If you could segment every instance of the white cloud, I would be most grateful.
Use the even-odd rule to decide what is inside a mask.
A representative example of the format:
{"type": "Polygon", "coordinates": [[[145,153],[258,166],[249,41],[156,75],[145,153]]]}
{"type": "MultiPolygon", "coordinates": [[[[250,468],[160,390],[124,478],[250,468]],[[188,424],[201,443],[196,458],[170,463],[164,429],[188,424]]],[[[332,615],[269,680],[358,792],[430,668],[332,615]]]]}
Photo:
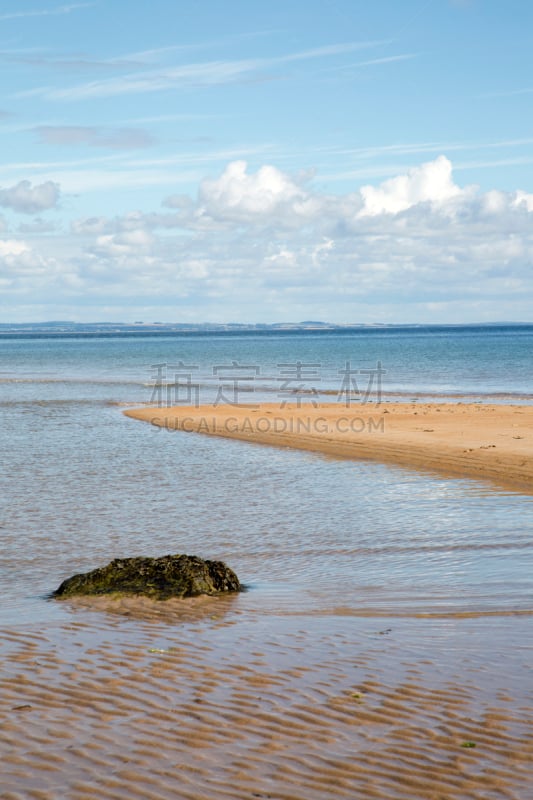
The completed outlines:
{"type": "Polygon", "coordinates": [[[109,230],[109,222],[107,218],[103,217],[91,217],[89,218],[83,218],[75,220],[71,223],[71,231],[74,235],[81,236],[94,235],[98,236],[109,230]]]}
{"type": "Polygon", "coordinates": [[[190,207],[192,203],[190,197],[186,195],[180,194],[173,194],[164,199],[162,205],[168,208],[182,209],[190,207]]]}
{"type": "Polygon", "coordinates": [[[145,230],[139,228],[126,231],[119,234],[104,235],[98,236],[94,250],[98,254],[108,256],[116,256],[125,257],[148,251],[153,243],[153,237],[145,230]]]}
{"type": "Polygon", "coordinates": [[[290,203],[294,206],[295,201],[303,202],[306,198],[306,194],[301,187],[297,186],[289,176],[272,166],[263,166],[254,174],[247,174],[247,165],[245,161],[236,161],[229,164],[219,179],[202,181],[199,192],[200,214],[207,214],[215,218],[232,218],[244,219],[250,217],[267,217],[282,206],[290,203]]]}
{"type": "Polygon", "coordinates": [[[326,239],[321,243],[320,243],[315,246],[311,255],[311,259],[314,266],[319,266],[322,262],[327,254],[334,249],[335,245],[334,240],[330,239],[326,239]]]}
{"type": "Polygon", "coordinates": [[[453,182],[452,173],[452,163],[444,156],[439,156],[437,159],[410,170],[406,174],[387,180],[378,187],[365,186],[360,189],[363,202],[363,207],[360,212],[360,216],[373,216],[381,214],[396,214],[420,203],[427,202],[436,207],[442,206],[450,200],[461,195],[463,191],[453,182]]]}
{"type": "Polygon", "coordinates": [[[34,186],[27,180],[23,180],[10,188],[0,189],[0,206],[12,209],[17,212],[31,214],[42,212],[50,209],[56,207],[60,196],[60,188],[58,184],[52,181],[47,181],[42,184],[34,186]]]}
{"type": "MultiPolygon", "coordinates": [[[[16,295],[33,293],[37,290],[48,287],[50,283],[55,281],[58,269],[62,271],[53,258],[49,258],[31,248],[25,241],[12,239],[0,240],[0,282],[2,286],[4,297],[8,296],[11,292],[16,295]]],[[[55,289],[60,293],[65,287],[59,284],[55,289]]]]}
{"type": "Polygon", "coordinates": [[[525,208],[529,212],[533,211],[533,194],[528,193],[519,190],[516,193],[514,201],[514,205],[525,208]]]}
{"type": "Polygon", "coordinates": [[[506,209],[509,202],[509,198],[505,192],[495,190],[491,190],[484,195],[481,202],[481,207],[483,212],[488,215],[495,214],[502,214],[506,209]]]}
{"type": "Polygon", "coordinates": [[[17,258],[29,252],[30,248],[23,241],[17,240],[0,240],[0,258],[4,259],[17,258]]]}
{"type": "Polygon", "coordinates": [[[177,210],[166,213],[135,211],[116,217],[86,217],[73,221],[70,233],[34,235],[32,251],[25,242],[5,238],[0,251],[0,263],[13,281],[18,274],[17,292],[34,293],[35,283],[24,270],[39,270],[39,285],[70,299],[124,309],[123,318],[132,318],[129,309],[141,304],[175,309],[167,319],[178,319],[187,303],[204,319],[265,320],[325,317],[334,321],[410,320],[435,321],[435,312],[451,322],[460,312],[462,320],[517,318],[514,309],[533,307],[533,197],[525,192],[481,191],[455,184],[448,160],[440,158],[384,183],[345,195],[327,195],[270,164],[251,172],[243,161],[231,162],[219,176],[201,181],[197,200],[166,202],[177,210]]]}
{"type": "Polygon", "coordinates": [[[265,258],[266,263],[271,263],[276,266],[280,266],[284,268],[296,267],[298,263],[297,253],[291,251],[286,248],[281,247],[278,252],[267,256],[265,258]]]}

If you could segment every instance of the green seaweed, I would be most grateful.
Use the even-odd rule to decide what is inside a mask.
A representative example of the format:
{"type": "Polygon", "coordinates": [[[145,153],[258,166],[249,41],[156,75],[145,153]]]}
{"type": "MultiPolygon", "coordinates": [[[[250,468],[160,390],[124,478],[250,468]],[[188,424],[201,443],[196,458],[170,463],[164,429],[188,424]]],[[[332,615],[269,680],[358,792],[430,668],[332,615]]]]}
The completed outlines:
{"type": "Polygon", "coordinates": [[[241,586],[236,574],[221,561],[202,560],[198,557],[178,554],[156,558],[140,557],[116,559],[104,566],[87,573],[74,575],[63,582],[51,595],[56,598],[64,598],[82,595],[141,595],[160,600],[165,600],[173,597],[184,598],[203,594],[212,595],[223,593],[241,591],[241,586]]]}

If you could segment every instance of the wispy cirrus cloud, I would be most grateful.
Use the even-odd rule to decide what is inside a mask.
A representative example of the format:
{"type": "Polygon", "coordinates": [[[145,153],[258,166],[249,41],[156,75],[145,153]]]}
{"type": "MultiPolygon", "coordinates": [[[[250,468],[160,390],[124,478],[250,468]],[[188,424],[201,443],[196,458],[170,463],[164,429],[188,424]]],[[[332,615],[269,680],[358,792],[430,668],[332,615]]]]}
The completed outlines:
{"type": "MultiPolygon", "coordinates": [[[[41,48],[12,48],[0,50],[0,61],[7,63],[21,64],[58,70],[82,72],[101,72],[115,73],[126,70],[162,67],[162,63],[174,55],[208,48],[230,46],[240,41],[266,35],[269,31],[260,31],[232,35],[216,40],[189,42],[133,51],[125,54],[99,58],[80,53],[63,54],[41,48]]],[[[59,13],[59,9],[39,12],[20,12],[20,16],[48,15],[59,13]]],[[[94,2],[75,6],[80,8],[96,5],[94,2]]],[[[74,6],[63,7],[63,10],[69,7],[72,11],[74,6]]]]}
{"type": "Polygon", "coordinates": [[[362,49],[367,49],[381,45],[383,41],[370,41],[333,44],[278,56],[235,60],[221,60],[192,63],[134,72],[126,75],[83,83],[69,88],[39,87],[26,92],[19,93],[18,96],[41,96],[48,100],[73,101],[138,93],[156,92],[171,89],[199,88],[227,84],[258,77],[261,73],[294,63],[338,56],[362,49]]]}
{"type": "Polygon", "coordinates": [[[338,66],[324,68],[321,72],[325,73],[330,72],[351,72],[355,69],[371,66],[375,66],[397,62],[411,60],[417,57],[418,53],[403,53],[405,54],[400,54],[375,58],[357,62],[352,62],[338,66]]]}
{"type": "Polygon", "coordinates": [[[356,64],[353,66],[371,66],[384,64],[396,62],[401,61],[410,60],[416,58],[417,54],[413,53],[408,53],[406,54],[401,54],[367,60],[356,64]]]}
{"type": "Polygon", "coordinates": [[[88,2],[82,3],[74,3],[60,6],[48,9],[31,9],[24,11],[16,11],[0,14],[0,21],[5,21],[13,19],[37,17],[65,15],[79,9],[91,7],[96,3],[88,2]]]}
{"type": "Polygon", "coordinates": [[[149,147],[155,143],[155,138],[146,131],[138,129],[122,128],[118,129],[92,126],[53,126],[40,126],[34,129],[43,143],[51,145],[72,146],[86,145],[86,146],[120,150],[125,150],[149,147]]]}
{"type": "Polygon", "coordinates": [[[523,88],[504,90],[496,92],[490,92],[482,94],[481,97],[485,98],[508,97],[518,96],[529,95],[533,93],[533,87],[527,87],[523,88]]]}
{"type": "Polygon", "coordinates": [[[164,59],[168,54],[206,47],[203,43],[196,45],[176,45],[135,52],[123,55],[106,58],[97,58],[79,54],[63,55],[36,48],[26,48],[4,49],[0,50],[0,61],[7,63],[20,64],[62,71],[109,73],[123,72],[127,70],[147,68],[164,59]]]}
{"type": "Polygon", "coordinates": [[[118,72],[146,66],[140,59],[136,61],[128,58],[97,59],[83,56],[63,56],[51,54],[37,49],[29,50],[24,49],[20,50],[0,50],[0,61],[9,64],[21,64],[35,67],[52,69],[56,71],[97,72],[101,74],[105,72],[118,72]]]}

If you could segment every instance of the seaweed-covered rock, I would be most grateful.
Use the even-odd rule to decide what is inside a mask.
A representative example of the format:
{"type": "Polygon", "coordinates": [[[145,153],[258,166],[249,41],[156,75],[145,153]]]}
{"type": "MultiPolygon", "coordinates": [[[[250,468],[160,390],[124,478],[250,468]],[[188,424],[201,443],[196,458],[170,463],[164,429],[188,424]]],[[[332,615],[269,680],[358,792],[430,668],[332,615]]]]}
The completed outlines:
{"type": "Polygon", "coordinates": [[[238,592],[241,588],[237,575],[221,561],[203,560],[196,556],[180,555],[168,555],[158,558],[140,557],[116,559],[105,566],[83,574],[79,574],[63,581],[52,596],[62,598],[78,595],[98,595],[114,593],[133,595],[144,595],[154,599],[163,600],[173,597],[189,597],[203,594],[212,595],[227,592],[238,592]]]}

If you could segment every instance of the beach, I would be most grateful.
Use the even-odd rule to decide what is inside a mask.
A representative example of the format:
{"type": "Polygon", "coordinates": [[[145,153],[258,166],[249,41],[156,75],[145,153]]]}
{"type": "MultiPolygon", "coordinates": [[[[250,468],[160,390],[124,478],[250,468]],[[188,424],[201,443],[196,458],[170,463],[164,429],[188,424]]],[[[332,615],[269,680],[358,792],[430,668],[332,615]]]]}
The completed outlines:
{"type": "Polygon", "coordinates": [[[531,800],[532,768],[531,620],[533,615],[531,453],[533,392],[528,380],[533,329],[530,333],[408,332],[297,336],[22,340],[3,343],[5,372],[0,384],[5,444],[0,494],[3,498],[0,624],[0,800],[119,800],[123,798],[331,800],[531,800]],[[120,558],[184,553],[227,562],[246,589],[234,595],[165,601],[113,596],[59,601],[49,597],[64,579],[120,558]],[[389,366],[390,384],[382,402],[333,402],[346,359],[367,369],[379,359],[389,366]],[[276,364],[322,361],[320,396],[304,391],[292,399],[276,380],[276,364]],[[211,403],[220,393],[231,397],[235,383],[212,373],[216,364],[259,364],[262,381],[239,397],[243,407],[211,403]],[[154,396],[181,398],[197,384],[203,404],[154,405],[154,396]],[[199,367],[186,376],[168,368],[163,386],[151,365],[180,363],[199,367]]]}
{"type": "Polygon", "coordinates": [[[0,800],[533,800],[533,128],[532,3],[467,0],[104,2],[93,0],[11,0],[0,7],[5,89],[0,107],[3,158],[0,203],[0,800]]]}
{"type": "Polygon", "coordinates": [[[345,406],[341,404],[280,404],[266,403],[256,406],[213,406],[127,409],[126,415],[164,428],[219,436],[270,445],[315,451],[339,457],[377,461],[452,475],[492,481],[501,485],[533,493],[533,406],[454,403],[417,403],[386,403],[345,406]]]}
{"type": "Polygon", "coordinates": [[[0,692],[2,771],[0,795],[4,800],[58,800],[174,798],[189,800],[272,798],[279,800],[368,799],[529,800],[533,757],[533,725],[523,691],[531,655],[527,644],[531,618],[411,620],[249,613],[227,598],[206,598],[186,603],[126,603],[120,611],[108,602],[94,609],[71,605],[71,622],[38,630],[2,631],[4,653],[0,692]]]}

